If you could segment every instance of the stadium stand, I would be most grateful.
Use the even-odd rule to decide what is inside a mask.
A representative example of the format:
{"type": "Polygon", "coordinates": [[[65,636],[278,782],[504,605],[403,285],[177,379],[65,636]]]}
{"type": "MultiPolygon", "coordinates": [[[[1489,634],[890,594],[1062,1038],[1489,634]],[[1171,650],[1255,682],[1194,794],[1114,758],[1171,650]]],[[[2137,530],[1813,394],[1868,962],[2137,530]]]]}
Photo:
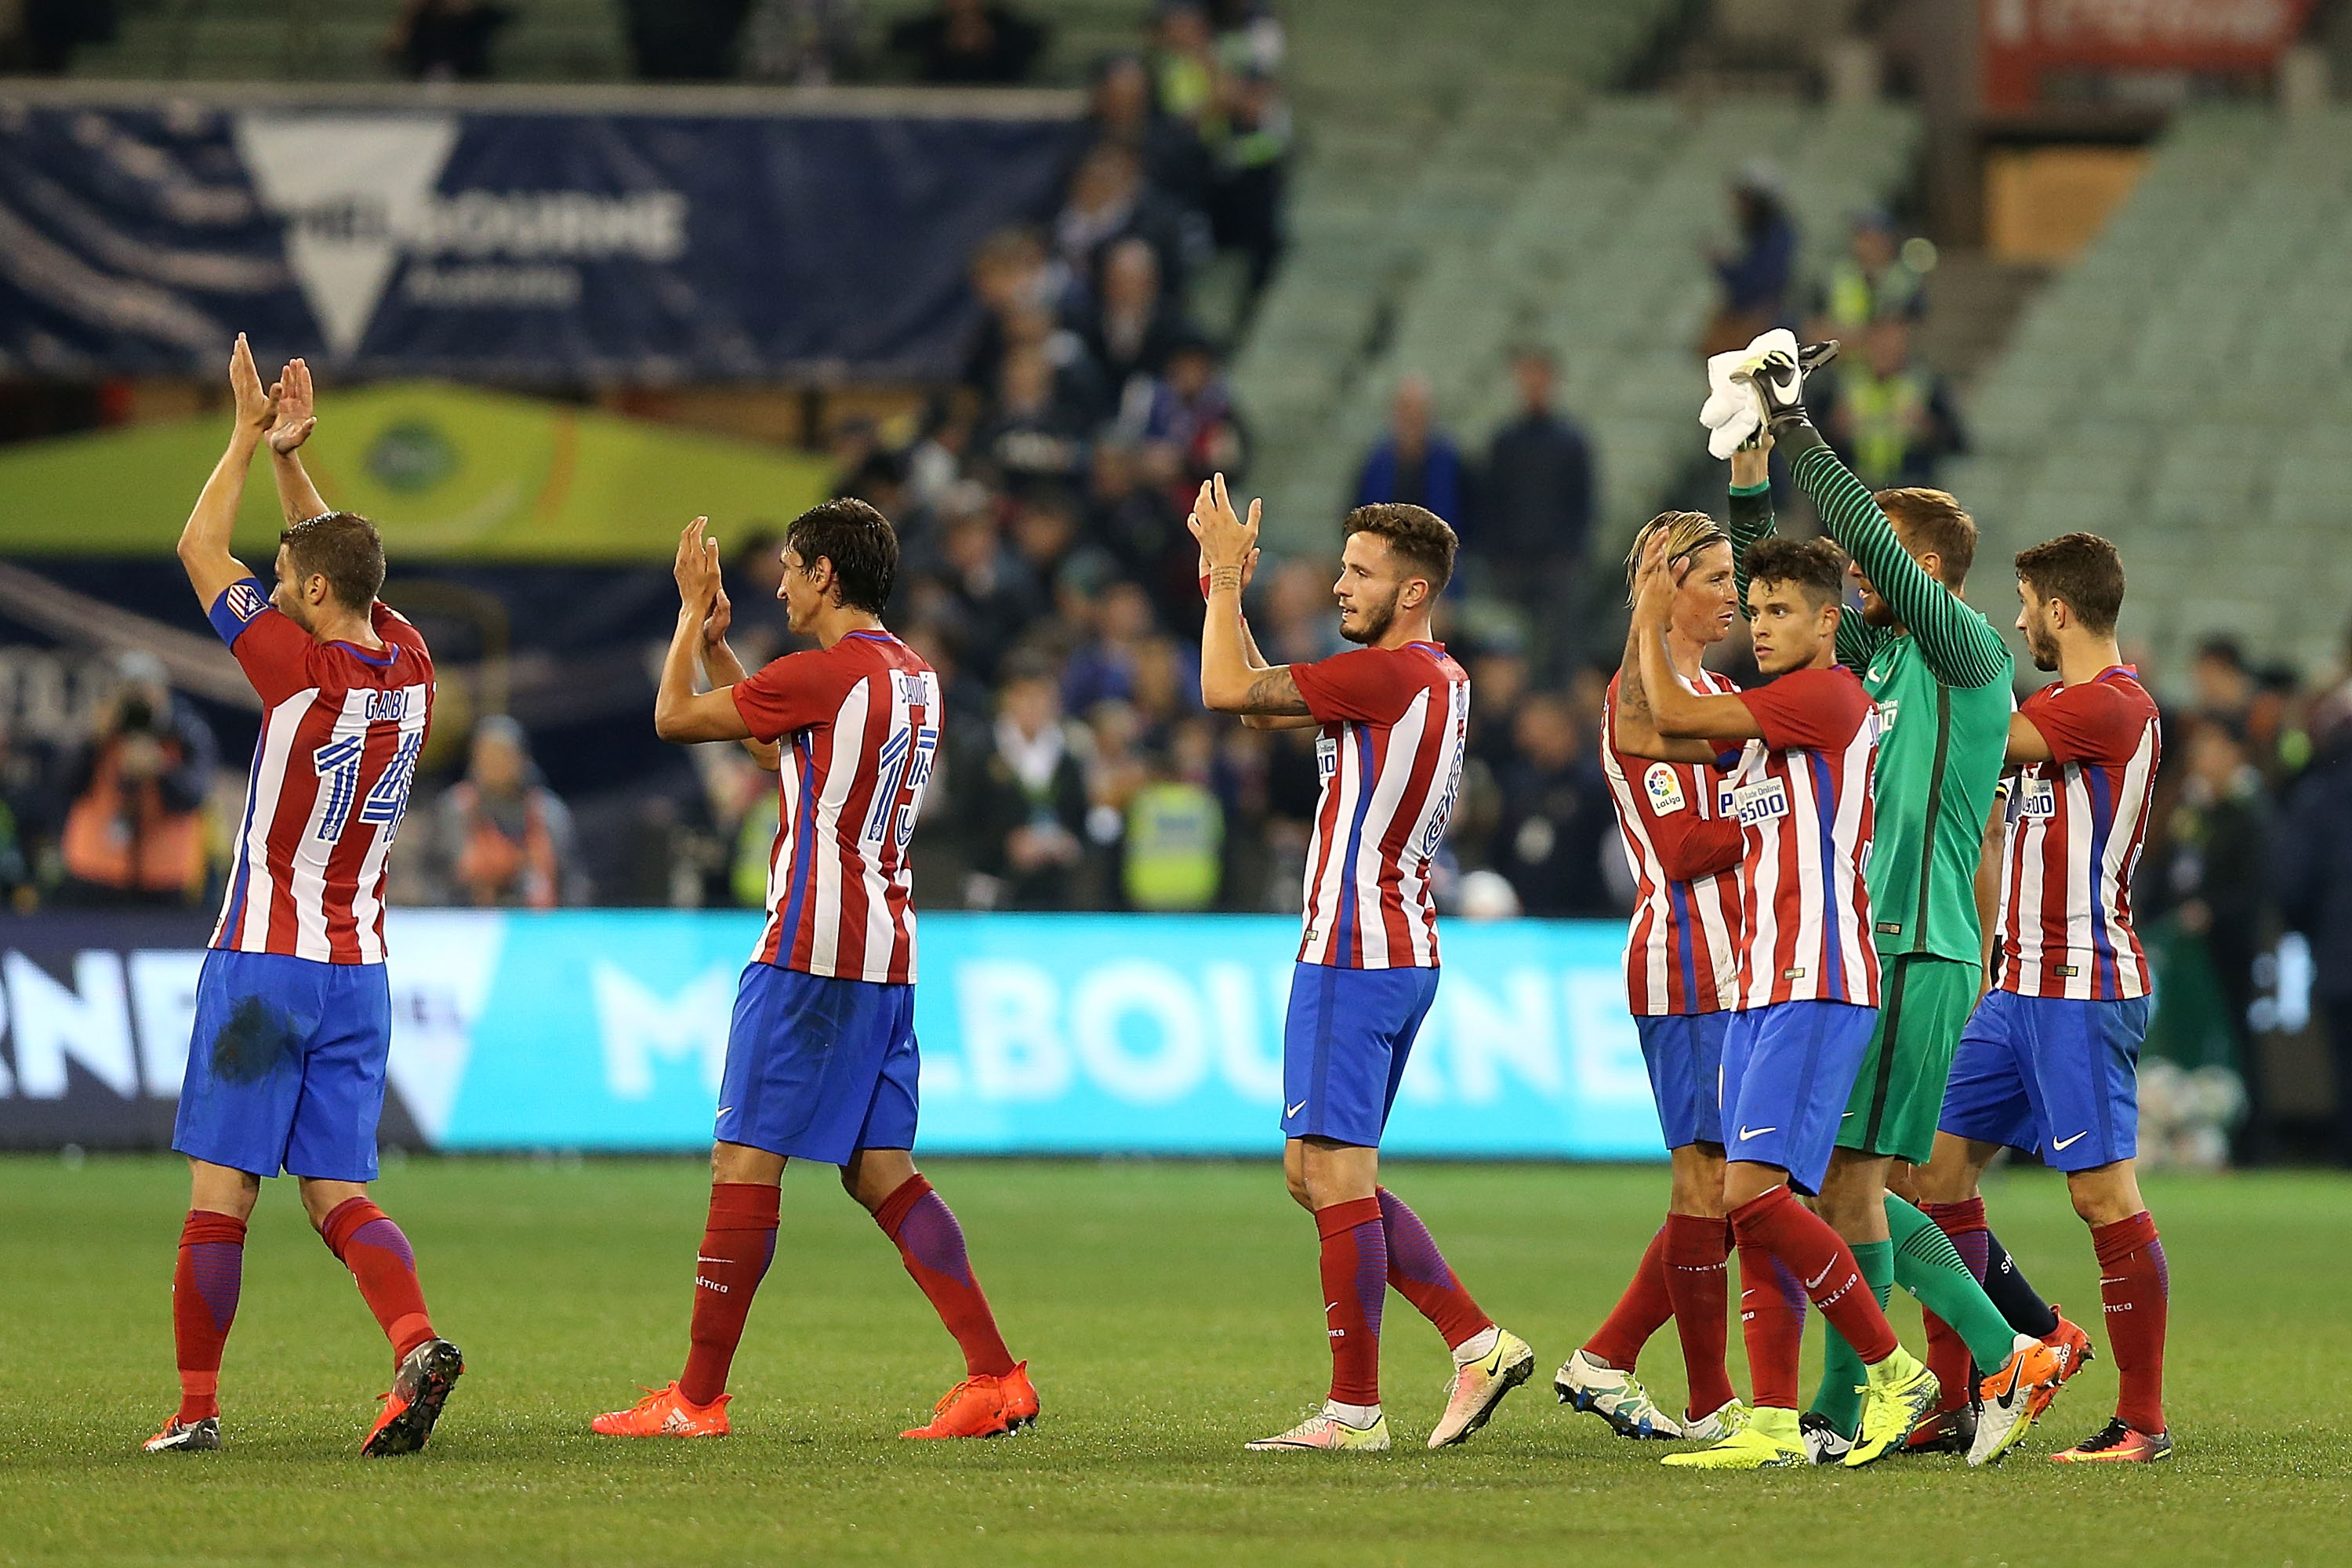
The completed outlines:
{"type": "Polygon", "coordinates": [[[1733,100],[1698,110],[1660,97],[1580,97],[1580,84],[1549,78],[1549,91],[1482,95],[1446,119],[1394,133],[1408,149],[1383,182],[1398,197],[1383,204],[1368,194],[1364,165],[1384,152],[1385,138],[1319,122],[1296,191],[1294,253],[1235,368],[1235,384],[1260,436],[1258,476],[1274,518],[1313,525],[1341,509],[1361,449],[1379,429],[1397,375],[1416,371],[1433,381],[1442,421],[1475,447],[1509,411],[1503,352],[1517,338],[1548,342],[1564,355],[1563,402],[1591,424],[1599,450],[1607,538],[1627,535],[1689,462],[1697,379],[1693,352],[1714,295],[1701,239],[1725,223],[1725,177],[1748,160],[1766,156],[1780,165],[1808,248],[1800,276],[1811,274],[1843,238],[1847,216],[1900,185],[1919,136],[1915,113],[1895,105],[1811,110],[1775,100],[1733,100]]]}
{"type": "Polygon", "coordinates": [[[2352,116],[2340,110],[2294,121],[2258,111],[2203,109],[2179,116],[2132,196],[2088,253],[2040,296],[1973,398],[1977,453],[1951,466],[1948,482],[1983,521],[1986,560],[2000,560],[2025,544],[2076,529],[2112,533],[2124,546],[2131,574],[2134,632],[2167,668],[2179,668],[2201,637],[2226,632],[2256,655],[2323,670],[2337,662],[2351,579],[2338,546],[2352,492],[2342,368],[2352,336],[2352,116]]]}

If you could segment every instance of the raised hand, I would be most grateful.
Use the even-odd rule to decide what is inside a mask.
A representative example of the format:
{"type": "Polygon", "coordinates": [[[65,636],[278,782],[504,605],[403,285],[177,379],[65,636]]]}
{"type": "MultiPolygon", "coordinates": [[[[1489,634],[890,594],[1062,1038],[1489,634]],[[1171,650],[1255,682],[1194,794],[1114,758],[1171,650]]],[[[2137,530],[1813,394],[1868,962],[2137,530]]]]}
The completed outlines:
{"type": "Polygon", "coordinates": [[[718,585],[710,609],[705,619],[702,634],[705,648],[716,648],[723,643],[731,624],[731,603],[721,583],[718,585]]]}
{"type": "Polygon", "coordinates": [[[271,450],[281,456],[289,456],[302,446],[316,426],[314,392],[311,375],[305,361],[298,357],[286,363],[278,382],[268,390],[276,404],[276,419],[266,433],[271,450]]]}
{"type": "Polygon", "coordinates": [[[263,386],[245,333],[236,335],[229,367],[229,379],[234,403],[236,431],[257,438],[268,433],[276,418],[277,404],[270,389],[263,386]]]}
{"type": "Polygon", "coordinates": [[[1245,569],[1255,550],[1262,513],[1262,500],[1252,500],[1246,522],[1234,511],[1223,475],[1220,471],[1202,485],[1188,526],[1200,544],[1202,555],[1213,574],[1221,568],[1245,569]]]}
{"type": "Polygon", "coordinates": [[[1664,623],[1680,576],[1688,570],[1688,556],[1672,560],[1667,557],[1667,531],[1660,528],[1646,543],[1636,576],[1633,617],[1637,623],[1656,626],[1664,623]]]}
{"type": "Polygon", "coordinates": [[[680,592],[682,606],[706,624],[721,589],[718,544],[706,537],[708,517],[697,517],[682,531],[674,564],[674,578],[680,592]]]}

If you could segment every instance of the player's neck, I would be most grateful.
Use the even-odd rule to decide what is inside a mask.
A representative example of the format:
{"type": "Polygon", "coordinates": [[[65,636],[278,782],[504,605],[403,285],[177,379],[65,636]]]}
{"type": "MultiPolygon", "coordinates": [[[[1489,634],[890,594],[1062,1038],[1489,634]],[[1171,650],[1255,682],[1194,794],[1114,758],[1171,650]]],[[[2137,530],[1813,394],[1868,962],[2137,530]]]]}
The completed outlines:
{"type": "Polygon", "coordinates": [[[1666,640],[1670,658],[1676,672],[1685,679],[1696,683],[1703,671],[1703,658],[1706,645],[1686,636],[1670,625],[1666,640]]]}
{"type": "Polygon", "coordinates": [[[2059,673],[2062,685],[2072,686],[2089,683],[2108,670],[2123,663],[2116,639],[2112,637],[2086,637],[2061,639],[2059,673]]]}
{"type": "Polygon", "coordinates": [[[340,643],[352,645],[372,651],[381,651],[385,645],[374,631],[371,616],[363,613],[340,612],[331,617],[322,616],[313,626],[311,632],[314,640],[322,644],[340,643]]]}
{"type": "Polygon", "coordinates": [[[1393,650],[1417,643],[1434,643],[1430,617],[1425,611],[1409,615],[1401,614],[1393,618],[1386,633],[1372,646],[1384,650],[1393,650]]]}
{"type": "Polygon", "coordinates": [[[855,633],[882,631],[884,627],[879,617],[867,611],[840,606],[826,609],[819,614],[812,629],[822,648],[830,649],[845,637],[855,633]]]}

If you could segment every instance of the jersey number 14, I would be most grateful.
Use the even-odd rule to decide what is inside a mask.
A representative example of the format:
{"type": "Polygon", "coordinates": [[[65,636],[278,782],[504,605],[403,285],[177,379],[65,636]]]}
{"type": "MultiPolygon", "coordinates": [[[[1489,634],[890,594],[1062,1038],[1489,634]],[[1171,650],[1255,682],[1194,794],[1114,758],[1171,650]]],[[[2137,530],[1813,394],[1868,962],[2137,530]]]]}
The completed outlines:
{"type": "MultiPolygon", "coordinates": [[[[325,795],[315,836],[323,842],[337,842],[352,814],[368,736],[362,732],[341,736],[313,752],[313,763],[325,795]]],[[[425,737],[420,730],[403,733],[396,752],[356,811],[360,823],[382,827],[387,844],[395,837],[407,805],[425,737]]]]}

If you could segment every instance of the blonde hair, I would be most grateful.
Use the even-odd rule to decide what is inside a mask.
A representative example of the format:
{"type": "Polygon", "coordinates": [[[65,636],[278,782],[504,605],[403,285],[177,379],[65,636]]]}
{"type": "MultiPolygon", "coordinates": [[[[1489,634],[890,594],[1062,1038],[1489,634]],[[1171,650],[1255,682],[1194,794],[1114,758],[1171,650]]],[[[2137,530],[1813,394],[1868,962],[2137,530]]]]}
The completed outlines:
{"type": "Polygon", "coordinates": [[[1728,531],[1706,512],[1676,510],[1661,513],[1643,525],[1635,534],[1625,561],[1628,606],[1633,602],[1633,589],[1643,558],[1651,541],[1663,531],[1667,538],[1667,561],[1692,554],[1718,542],[1730,543],[1728,531]]]}

